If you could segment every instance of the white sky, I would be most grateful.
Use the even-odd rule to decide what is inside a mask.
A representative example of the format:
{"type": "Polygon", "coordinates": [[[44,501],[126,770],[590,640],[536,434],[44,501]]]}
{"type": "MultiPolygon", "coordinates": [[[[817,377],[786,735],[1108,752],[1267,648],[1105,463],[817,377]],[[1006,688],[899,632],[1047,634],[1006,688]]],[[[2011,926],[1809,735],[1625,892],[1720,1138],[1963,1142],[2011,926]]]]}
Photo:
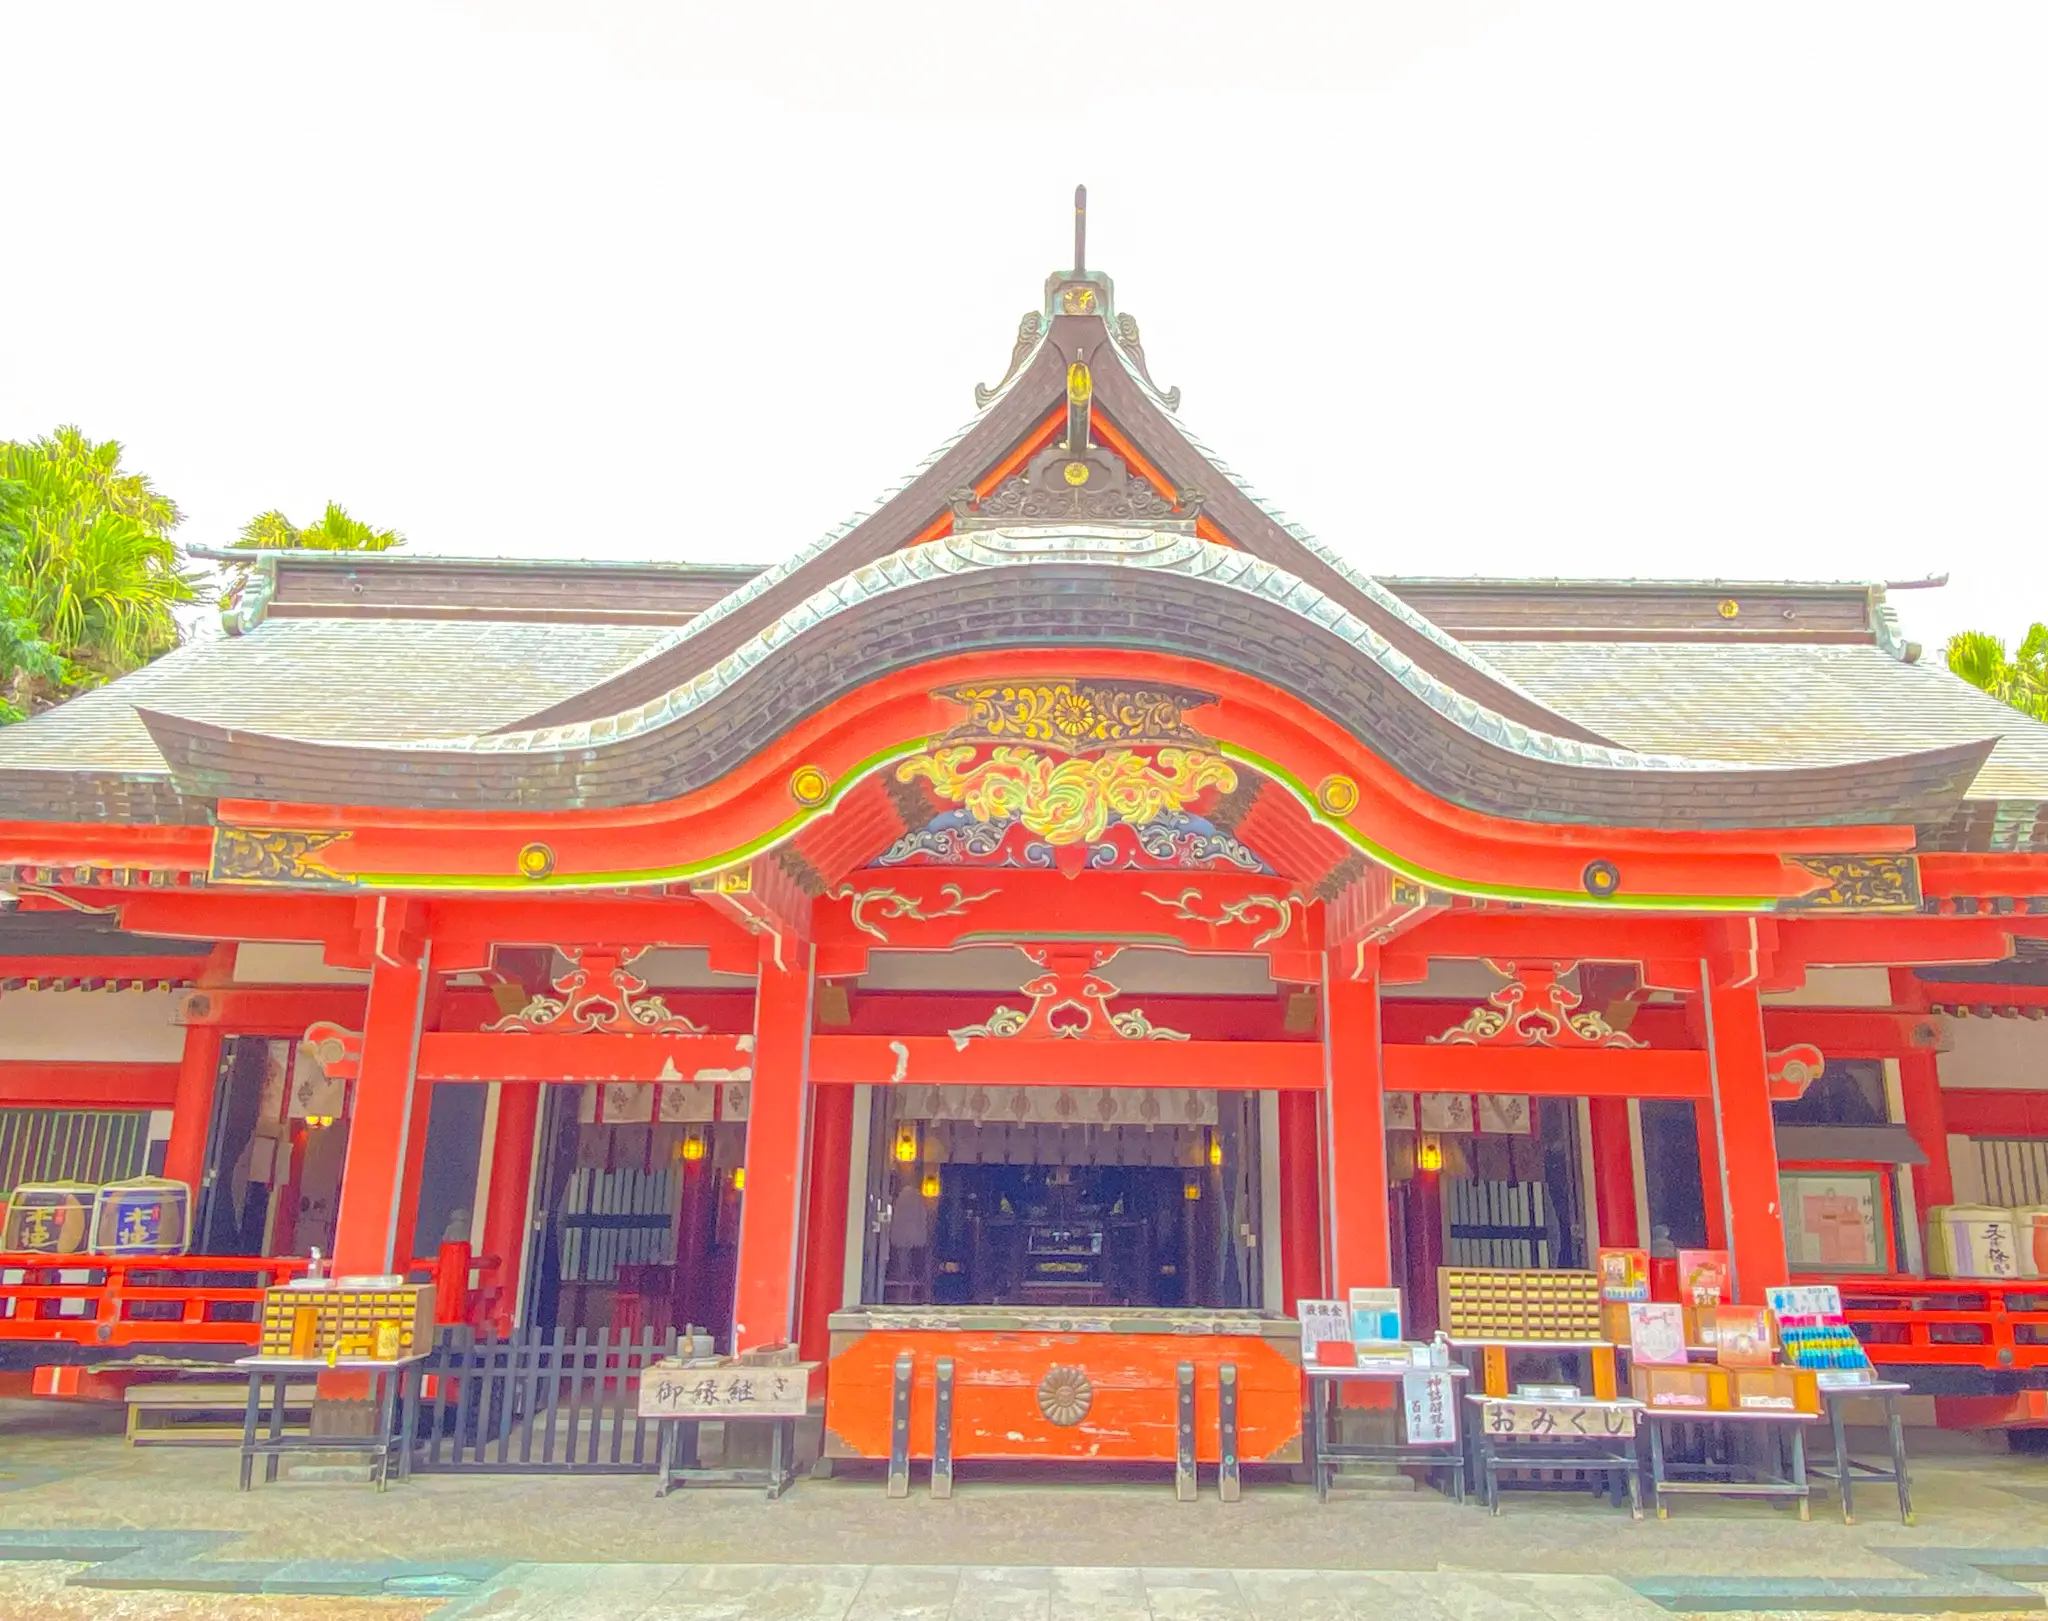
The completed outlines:
{"type": "Polygon", "coordinates": [[[182,540],[221,543],[266,506],[307,522],[331,496],[425,552],[773,561],[870,499],[967,418],[1049,270],[1068,263],[1071,185],[1091,187],[1091,264],[1113,273],[1162,385],[1182,384],[1187,419],[1266,494],[1364,567],[1380,572],[1954,578],[1948,589],[1895,597],[1909,632],[1932,645],[1962,624],[2013,634],[2048,611],[2048,5],[1355,3],[1325,10],[1213,0],[1146,6],[656,4],[629,0],[409,0],[404,5],[0,4],[0,148],[11,153],[0,223],[0,438],[71,422],[112,438],[190,514],[182,540]]]}

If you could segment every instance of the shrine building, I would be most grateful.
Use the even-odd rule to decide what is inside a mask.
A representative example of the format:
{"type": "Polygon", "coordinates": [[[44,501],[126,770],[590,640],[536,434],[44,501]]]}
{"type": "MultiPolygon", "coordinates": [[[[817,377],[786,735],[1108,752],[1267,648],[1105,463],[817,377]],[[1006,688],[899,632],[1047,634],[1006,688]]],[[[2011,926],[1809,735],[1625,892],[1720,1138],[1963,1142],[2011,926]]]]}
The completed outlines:
{"type": "MultiPolygon", "coordinates": [[[[885,1451],[893,1359],[1050,1322],[1116,1338],[1291,1339],[1296,1301],[1398,1286],[1414,1333],[1434,1327],[1438,1267],[1589,1268],[1599,1246],[1726,1249],[1738,1301],[1794,1278],[1839,1283],[1872,1353],[1963,1424],[2048,1421],[2048,1320],[2019,1297],[2048,1254],[1935,1298],[1931,1211],[2048,1204],[2048,730],[1968,686],[1902,639],[1882,584],[1457,578],[1363,572],[1345,553],[1416,570],[1394,537],[1335,548],[1287,520],[1192,431],[1113,287],[1076,242],[963,427],[867,510],[770,567],[300,552],[258,554],[225,631],[0,733],[0,1199],[18,1185],[158,1175],[191,1187],[191,1253],[149,1286],[90,1254],[67,1255],[59,1301],[31,1255],[0,1255],[0,1369],[248,1349],[247,1276],[286,1275],[317,1247],[339,1274],[437,1276],[442,1320],[483,1331],[708,1332],[724,1350],[791,1342],[823,1362],[828,1437],[848,1456],[885,1451]]],[[[1286,1429],[1284,1379],[1246,1363],[1247,1432],[1286,1429]]],[[[1041,1387],[1020,1454],[1076,1455],[1041,1387]]]]}

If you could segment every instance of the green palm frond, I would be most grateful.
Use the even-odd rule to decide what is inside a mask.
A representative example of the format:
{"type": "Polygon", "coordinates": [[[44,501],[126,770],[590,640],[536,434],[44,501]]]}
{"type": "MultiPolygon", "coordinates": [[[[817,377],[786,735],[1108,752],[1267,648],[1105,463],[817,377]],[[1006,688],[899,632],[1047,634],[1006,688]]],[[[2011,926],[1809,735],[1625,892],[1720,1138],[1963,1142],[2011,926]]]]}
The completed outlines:
{"type": "Polygon", "coordinates": [[[143,475],[122,469],[119,441],[93,441],[69,425],[33,442],[0,442],[0,722],[124,673],[171,649],[181,639],[176,608],[199,597],[199,588],[168,534],[182,515],[143,475]]]}
{"type": "Polygon", "coordinates": [[[380,551],[404,544],[404,535],[393,529],[378,529],[351,516],[340,504],[330,501],[318,521],[303,528],[293,525],[285,514],[275,509],[258,515],[245,525],[235,547],[255,550],[302,549],[333,551],[380,551]]]}
{"type": "Polygon", "coordinates": [[[2037,623],[2030,627],[2016,657],[2009,658],[2004,641],[1983,631],[1963,631],[1952,636],[1945,650],[1946,664],[1955,675],[2035,719],[2048,722],[2048,625],[2037,623]]]}

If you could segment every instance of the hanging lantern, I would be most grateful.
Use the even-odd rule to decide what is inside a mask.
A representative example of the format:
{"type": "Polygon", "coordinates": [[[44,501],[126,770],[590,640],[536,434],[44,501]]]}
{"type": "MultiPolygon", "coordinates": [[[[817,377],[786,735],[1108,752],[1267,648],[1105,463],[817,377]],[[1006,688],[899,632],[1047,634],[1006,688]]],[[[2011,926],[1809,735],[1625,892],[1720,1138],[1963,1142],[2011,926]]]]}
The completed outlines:
{"type": "Polygon", "coordinates": [[[1416,1147],[1415,1162],[1417,1170],[1426,1173],[1438,1173],[1444,1168],[1444,1153],[1442,1143],[1438,1136],[1431,1134],[1421,1137],[1416,1147]]]}
{"type": "Polygon", "coordinates": [[[927,1199],[937,1199],[941,1193],[941,1180],[937,1169],[929,1169],[924,1173],[920,1186],[921,1196],[927,1199]]]}
{"type": "Polygon", "coordinates": [[[1211,1166],[1220,1167],[1223,1163],[1224,1155],[1223,1146],[1219,1135],[1212,1131],[1209,1136],[1208,1151],[1208,1161],[1211,1166]]]}
{"type": "Polygon", "coordinates": [[[1199,1201],[1202,1195],[1201,1182],[1198,1177],[1190,1176],[1184,1181],[1184,1198],[1190,1202],[1199,1201]]]}
{"type": "Polygon", "coordinates": [[[680,1156],[683,1160],[693,1162],[703,1160],[706,1152],[706,1145],[702,1131],[693,1127],[685,1134],[680,1145],[680,1156]]]}
{"type": "Polygon", "coordinates": [[[745,1184],[745,1172],[744,1167],[736,1167],[732,1173],[732,1185],[735,1192],[743,1192],[745,1184]]]}
{"type": "Polygon", "coordinates": [[[914,1163],[918,1157],[918,1144],[915,1124],[905,1123],[898,1127],[893,1150],[895,1159],[902,1163],[914,1163]]]}

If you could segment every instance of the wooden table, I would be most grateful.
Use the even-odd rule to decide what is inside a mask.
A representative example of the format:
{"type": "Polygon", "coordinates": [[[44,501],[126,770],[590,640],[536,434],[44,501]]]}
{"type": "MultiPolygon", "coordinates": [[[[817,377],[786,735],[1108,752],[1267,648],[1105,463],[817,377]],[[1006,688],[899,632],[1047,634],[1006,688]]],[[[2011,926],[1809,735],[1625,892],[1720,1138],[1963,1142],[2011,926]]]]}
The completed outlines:
{"type": "Polygon", "coordinates": [[[1916,1523],[1910,1493],[1902,1423],[1896,1404],[1898,1396],[1910,1393],[1910,1386],[1899,1381],[1819,1386],[1825,1412],[1829,1421],[1834,1454],[1832,1468],[1813,1466],[1807,1471],[1811,1479],[1837,1485],[1844,1524],[1854,1523],[1853,1500],[1853,1478],[1859,1474],[1866,1484],[1894,1484],[1902,1523],[1910,1526],[1916,1523]],[[1842,1403],[1858,1396],[1881,1400],[1885,1409],[1891,1453],[1891,1467],[1858,1461],[1849,1456],[1842,1403]]]}
{"type": "Polygon", "coordinates": [[[1642,1517],[1636,1432],[1645,1408],[1633,1399],[1599,1400],[1539,1400],[1470,1393],[1465,1399],[1474,1406],[1472,1429],[1475,1464],[1490,1512],[1500,1514],[1499,1471],[1504,1468],[1556,1469],[1584,1468],[1602,1471],[1617,1505],[1625,1492],[1633,1519],[1642,1517]]]}
{"type": "Polygon", "coordinates": [[[1794,1499],[1801,1521],[1810,1518],[1810,1491],[1805,1458],[1805,1429],[1821,1415],[1780,1409],[1682,1410],[1646,1408],[1643,1415],[1648,1428],[1653,1498],[1659,1518],[1669,1518],[1664,1496],[1681,1494],[1794,1499]],[[1707,1426],[1729,1425],[1731,1436],[1754,1430],[1776,1445],[1788,1447],[1786,1471],[1777,1478],[1735,1476],[1736,1464],[1673,1463],[1666,1460],[1664,1426],[1678,1424],[1707,1426]]]}
{"type": "Polygon", "coordinates": [[[426,1358],[421,1354],[393,1360],[358,1358],[327,1359],[254,1356],[238,1359],[234,1365],[247,1373],[248,1385],[241,1448],[239,1489],[251,1490],[254,1460],[265,1458],[265,1483],[276,1482],[280,1457],[293,1453],[355,1453],[370,1456],[373,1482],[379,1491],[384,1490],[395,1459],[400,1479],[409,1478],[413,1439],[417,1421],[417,1383],[411,1373],[426,1358]],[[285,1434],[283,1424],[288,1382],[293,1375],[317,1377],[321,1373],[369,1374],[373,1383],[376,1430],[369,1436],[285,1434]],[[271,1385],[267,1433],[258,1435],[265,1383],[271,1385]]]}
{"type": "Polygon", "coordinates": [[[1570,1340],[1465,1338],[1447,1337],[1447,1343],[1458,1352],[1480,1352],[1482,1393],[1496,1400],[1510,1397],[1509,1360],[1510,1353],[1542,1353],[1584,1355],[1589,1359],[1594,1400],[1609,1401],[1620,1400],[1614,1341],[1599,1339],[1574,1339],[1570,1340]]]}
{"type": "Polygon", "coordinates": [[[1307,1449],[1318,1501],[1326,1501],[1338,1463],[1356,1461],[1449,1471],[1452,1497],[1460,1504],[1464,1503],[1465,1462],[1458,1438],[1439,1444],[1395,1443],[1344,1443],[1331,1439],[1332,1421],[1336,1407],[1333,1395],[1343,1380],[1365,1380],[1398,1384],[1408,1373],[1437,1373],[1459,1381],[1470,1376],[1465,1367],[1426,1368],[1391,1364],[1350,1366],[1310,1364],[1304,1367],[1312,1395],[1312,1420],[1307,1449]]]}

